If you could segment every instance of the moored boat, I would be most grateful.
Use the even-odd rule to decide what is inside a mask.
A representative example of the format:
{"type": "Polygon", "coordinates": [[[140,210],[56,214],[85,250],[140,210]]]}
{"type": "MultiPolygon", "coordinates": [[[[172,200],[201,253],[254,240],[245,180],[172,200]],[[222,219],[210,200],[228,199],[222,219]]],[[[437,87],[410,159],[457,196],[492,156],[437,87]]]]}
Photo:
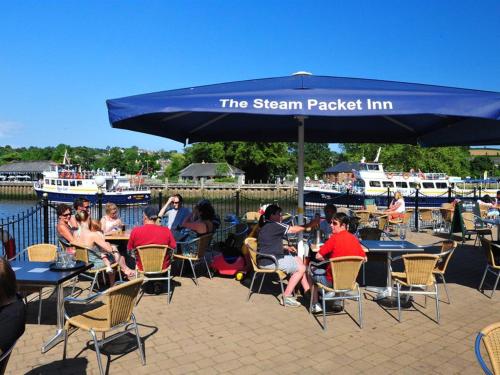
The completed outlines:
{"type": "Polygon", "coordinates": [[[142,185],[144,181],[141,177],[137,176],[130,179],[114,169],[110,172],[98,169],[97,171],[83,171],[79,165],[63,163],[65,164],[52,164],[50,170],[42,172],[44,177],[33,185],[39,199],[46,193],[49,201],[70,203],[80,197],[85,198],[95,204],[98,200],[98,194],[102,192],[102,202],[106,203],[110,202],[120,205],[147,203],[151,200],[151,191],[142,185]]]}

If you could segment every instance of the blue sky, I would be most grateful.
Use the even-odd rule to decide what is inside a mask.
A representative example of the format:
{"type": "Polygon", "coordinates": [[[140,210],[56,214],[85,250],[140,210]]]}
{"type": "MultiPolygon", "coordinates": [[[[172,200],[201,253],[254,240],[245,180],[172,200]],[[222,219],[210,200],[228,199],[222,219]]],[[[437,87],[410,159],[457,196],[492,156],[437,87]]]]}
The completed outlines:
{"type": "Polygon", "coordinates": [[[105,99],[177,88],[237,80],[288,75],[303,69],[314,74],[393,80],[500,91],[500,2],[496,0],[466,1],[431,0],[385,1],[154,1],[44,1],[2,1],[0,8],[0,145],[25,146],[54,146],[60,143],[97,147],[134,145],[149,149],[182,150],[182,144],[163,138],[111,128],[108,122],[105,99]]]}

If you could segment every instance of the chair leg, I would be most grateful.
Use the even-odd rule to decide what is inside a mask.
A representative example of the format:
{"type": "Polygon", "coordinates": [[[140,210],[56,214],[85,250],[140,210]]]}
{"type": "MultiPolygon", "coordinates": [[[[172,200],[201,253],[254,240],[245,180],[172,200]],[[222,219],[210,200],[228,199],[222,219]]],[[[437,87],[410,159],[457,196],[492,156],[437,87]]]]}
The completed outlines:
{"type": "Polygon", "coordinates": [[[439,325],[440,321],[440,317],[439,300],[439,295],[438,286],[436,282],[434,285],[435,289],[436,305],[436,310],[437,322],[439,325]]]}
{"type": "Polygon", "coordinates": [[[492,298],[494,293],[495,293],[500,277],[500,272],[497,272],[497,277],[491,293],[490,298],[492,298]]]}
{"type": "Polygon", "coordinates": [[[362,265],[362,284],[365,285],[366,285],[365,280],[365,262],[363,262],[362,265]]]}
{"type": "Polygon", "coordinates": [[[212,278],[212,277],[210,269],[208,265],[208,263],[205,257],[203,257],[207,270],[208,274],[210,278],[211,280],[212,278]]]}
{"type": "Polygon", "coordinates": [[[195,272],[195,268],[193,264],[191,259],[188,259],[189,262],[192,270],[195,284],[198,286],[196,273],[195,272]]]}
{"type": "Polygon", "coordinates": [[[39,292],[39,297],[38,320],[38,325],[40,325],[41,321],[42,304],[42,289],[40,289],[39,292]]]}
{"type": "Polygon", "coordinates": [[[64,331],[64,338],[63,355],[63,360],[65,360],[67,355],[67,345],[68,335],[68,331],[65,326],[64,331]]]}
{"type": "Polygon", "coordinates": [[[359,318],[360,328],[363,328],[363,322],[362,307],[362,303],[360,291],[358,285],[358,298],[357,296],[358,304],[358,312],[359,318]]]}
{"type": "Polygon", "coordinates": [[[315,283],[313,282],[312,286],[311,284],[310,293],[310,299],[309,310],[309,314],[312,314],[312,303],[313,297],[315,290],[315,283]]]}
{"type": "Polygon", "coordinates": [[[262,276],[258,291],[259,295],[261,292],[261,290],[263,283],[264,280],[266,275],[265,273],[262,273],[262,276]]]}
{"type": "Polygon", "coordinates": [[[255,272],[254,271],[251,283],[249,290],[249,292],[248,296],[247,301],[249,301],[252,293],[252,290],[255,279],[257,273],[255,272]]]}
{"type": "Polygon", "coordinates": [[[138,349],[140,353],[141,361],[143,366],[146,365],[145,355],[144,354],[144,350],[139,333],[138,327],[134,314],[132,314],[131,317],[133,324],[137,341],[138,349]]]}
{"type": "Polygon", "coordinates": [[[98,364],[99,368],[100,374],[103,375],[105,374],[103,368],[101,359],[101,355],[99,347],[99,343],[96,335],[94,331],[92,330],[89,331],[89,332],[92,337],[94,342],[97,359],[98,364]]]}
{"type": "Polygon", "coordinates": [[[483,291],[483,288],[482,287],[485,280],[485,278],[487,274],[488,269],[488,265],[486,265],[485,272],[484,270],[483,276],[478,289],[479,291],[483,291]]]}
{"type": "Polygon", "coordinates": [[[324,297],[325,297],[324,289],[320,289],[322,290],[322,301],[323,319],[323,330],[325,331],[327,330],[326,315],[326,302],[324,297]]]}
{"type": "Polygon", "coordinates": [[[170,304],[171,298],[171,273],[170,268],[167,273],[167,278],[168,276],[167,283],[167,292],[168,294],[167,299],[167,303],[170,304]]]}
{"type": "Polygon", "coordinates": [[[447,299],[447,303],[450,304],[451,304],[451,299],[450,299],[448,291],[447,286],[444,275],[445,274],[441,275],[440,275],[442,280],[446,295],[447,299]]]}
{"type": "Polygon", "coordinates": [[[398,282],[397,285],[397,298],[398,316],[398,321],[401,322],[401,309],[400,292],[400,286],[398,282]]]}
{"type": "Polygon", "coordinates": [[[181,266],[180,275],[178,276],[182,276],[183,272],[184,265],[185,259],[183,259],[182,262],[181,266]]]}
{"type": "Polygon", "coordinates": [[[285,301],[285,297],[284,290],[283,280],[278,276],[280,283],[281,290],[282,294],[282,298],[283,306],[286,307],[285,301]]]}
{"type": "Polygon", "coordinates": [[[92,279],[91,285],[89,291],[89,295],[91,295],[93,291],[94,285],[96,285],[97,282],[97,286],[99,289],[99,284],[97,279],[98,277],[98,273],[96,273],[93,280],[92,279]]]}

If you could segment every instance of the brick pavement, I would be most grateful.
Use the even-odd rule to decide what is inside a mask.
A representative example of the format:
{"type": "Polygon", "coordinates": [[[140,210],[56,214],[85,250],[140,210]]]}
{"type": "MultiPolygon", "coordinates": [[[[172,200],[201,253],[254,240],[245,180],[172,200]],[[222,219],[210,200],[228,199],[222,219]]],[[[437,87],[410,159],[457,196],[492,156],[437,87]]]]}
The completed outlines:
{"type": "MultiPolygon", "coordinates": [[[[447,277],[452,304],[441,303],[441,325],[435,324],[434,302],[430,300],[427,308],[417,306],[418,310],[403,311],[401,325],[396,320],[396,310],[386,310],[371,300],[371,293],[366,293],[363,301],[364,328],[360,329],[352,319],[357,319],[357,308],[354,302],[346,302],[346,310],[350,315],[343,313],[328,317],[328,332],[323,332],[317,321],[307,313],[306,308],[283,308],[277,303],[278,285],[266,281],[266,288],[262,294],[254,294],[250,302],[246,302],[248,287],[232,279],[216,277],[212,280],[201,276],[199,288],[187,277],[178,277],[171,305],[167,305],[165,295],[144,297],[135,311],[145,344],[147,365],[142,367],[137,351],[121,354],[130,340],[127,336],[116,344],[110,343],[105,348],[111,353],[110,374],[208,374],[231,373],[240,375],[253,374],[318,374],[335,372],[345,374],[423,374],[474,374],[481,373],[473,352],[474,339],[478,330],[493,322],[500,320],[500,294],[491,300],[477,291],[485,260],[479,247],[473,248],[470,243],[458,248],[449,267],[447,277]]],[[[29,306],[29,322],[25,333],[14,350],[7,370],[7,374],[68,374],[99,373],[93,347],[87,347],[90,337],[86,332],[77,332],[70,337],[68,347],[68,360],[62,362],[62,344],[58,345],[46,354],[40,354],[41,343],[53,333],[55,324],[53,298],[49,297],[44,306],[43,324],[36,325],[36,301],[29,306]]],[[[382,263],[367,266],[368,282],[384,280],[382,263]]],[[[440,239],[426,233],[410,233],[408,239],[421,244],[433,242],[440,239]]],[[[102,355],[105,367],[108,356],[102,355]]],[[[423,296],[416,301],[422,303],[423,296]]]]}

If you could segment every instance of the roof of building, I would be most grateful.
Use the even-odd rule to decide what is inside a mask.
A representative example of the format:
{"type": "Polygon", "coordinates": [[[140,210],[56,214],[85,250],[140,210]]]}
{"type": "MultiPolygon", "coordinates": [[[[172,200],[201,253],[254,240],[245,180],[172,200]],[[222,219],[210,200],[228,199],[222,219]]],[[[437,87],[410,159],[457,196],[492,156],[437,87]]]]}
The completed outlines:
{"type": "Polygon", "coordinates": [[[325,170],[325,173],[348,173],[352,172],[353,169],[357,170],[361,167],[359,162],[341,162],[336,165],[325,170]]]}
{"type": "Polygon", "coordinates": [[[0,173],[26,173],[35,172],[40,173],[49,169],[50,165],[55,164],[54,162],[50,161],[14,161],[16,162],[11,162],[0,166],[0,173]]]}
{"type": "Polygon", "coordinates": [[[213,177],[221,174],[217,171],[218,166],[222,166],[227,165],[229,171],[225,174],[226,176],[233,175],[240,175],[246,173],[240,169],[230,165],[226,163],[193,163],[184,168],[180,173],[180,177],[213,177]]]}

